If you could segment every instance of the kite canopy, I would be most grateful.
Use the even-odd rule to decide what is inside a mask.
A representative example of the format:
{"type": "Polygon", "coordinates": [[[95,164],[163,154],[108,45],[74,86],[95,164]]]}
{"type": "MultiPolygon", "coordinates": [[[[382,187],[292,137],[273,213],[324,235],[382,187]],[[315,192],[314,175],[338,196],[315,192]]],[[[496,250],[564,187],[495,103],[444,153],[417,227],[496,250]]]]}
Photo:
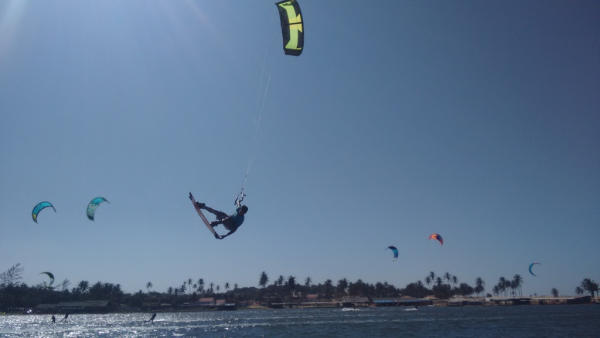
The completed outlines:
{"type": "Polygon", "coordinates": [[[535,265],[542,265],[539,263],[533,263],[532,264],[531,263],[529,267],[529,271],[533,276],[537,276],[532,272],[532,267],[535,265]]]}
{"type": "Polygon", "coordinates": [[[294,0],[289,0],[275,3],[279,12],[283,38],[283,46],[285,54],[288,55],[298,56],[302,53],[304,42],[304,29],[301,11],[298,3],[294,0]]]}
{"type": "Polygon", "coordinates": [[[94,219],[95,212],[97,208],[102,202],[106,202],[110,204],[105,198],[101,197],[96,197],[98,198],[95,198],[88,204],[87,209],[87,218],[93,221],[94,219]]]}
{"type": "Polygon", "coordinates": [[[50,283],[49,281],[48,287],[51,287],[55,279],[52,273],[48,272],[43,272],[39,274],[46,274],[50,279],[50,283]]]}
{"type": "Polygon", "coordinates": [[[443,239],[441,235],[435,233],[431,235],[430,235],[428,239],[430,240],[431,239],[435,239],[439,241],[442,246],[443,244],[443,239]]]}
{"type": "Polygon", "coordinates": [[[385,250],[389,249],[393,252],[394,256],[394,262],[398,257],[398,249],[394,246],[390,246],[385,250]]]}
{"type": "Polygon", "coordinates": [[[55,207],[54,209],[53,205],[49,202],[45,201],[40,203],[35,206],[32,212],[32,217],[35,223],[36,222],[37,224],[37,218],[40,211],[48,207],[52,207],[56,213],[55,207]]]}

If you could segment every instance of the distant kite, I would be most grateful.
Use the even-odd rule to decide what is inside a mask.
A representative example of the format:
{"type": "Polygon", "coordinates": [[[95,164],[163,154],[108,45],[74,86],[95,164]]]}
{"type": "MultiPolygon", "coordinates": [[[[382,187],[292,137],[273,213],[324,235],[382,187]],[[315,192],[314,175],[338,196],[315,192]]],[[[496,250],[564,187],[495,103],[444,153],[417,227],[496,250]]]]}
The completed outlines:
{"type": "Polygon", "coordinates": [[[94,219],[95,212],[97,208],[102,202],[106,202],[110,204],[105,198],[101,197],[96,197],[98,198],[95,198],[88,204],[87,209],[87,218],[93,221],[94,219]]]}
{"type": "Polygon", "coordinates": [[[48,285],[48,288],[51,288],[52,284],[53,284],[55,279],[53,274],[49,272],[43,272],[39,274],[46,274],[50,279],[50,281],[48,285]]]}
{"type": "Polygon", "coordinates": [[[294,0],[285,0],[276,3],[280,17],[283,40],[283,48],[286,55],[298,56],[302,53],[304,42],[304,29],[302,15],[298,2],[294,0]]]}
{"type": "Polygon", "coordinates": [[[443,244],[443,239],[441,235],[435,233],[431,235],[430,235],[428,239],[430,240],[431,239],[435,239],[439,241],[442,246],[443,244]]]}
{"type": "Polygon", "coordinates": [[[37,218],[40,211],[48,207],[52,207],[56,213],[55,207],[54,209],[53,205],[49,202],[45,201],[40,203],[35,206],[32,212],[32,217],[35,223],[36,222],[37,224],[37,218]]]}
{"type": "Polygon", "coordinates": [[[385,250],[389,249],[393,252],[394,256],[394,262],[398,257],[398,249],[394,246],[390,246],[385,250]]]}
{"type": "Polygon", "coordinates": [[[533,263],[532,264],[531,263],[529,267],[529,271],[533,276],[537,276],[532,272],[532,267],[535,265],[542,265],[539,263],[533,263]]]}

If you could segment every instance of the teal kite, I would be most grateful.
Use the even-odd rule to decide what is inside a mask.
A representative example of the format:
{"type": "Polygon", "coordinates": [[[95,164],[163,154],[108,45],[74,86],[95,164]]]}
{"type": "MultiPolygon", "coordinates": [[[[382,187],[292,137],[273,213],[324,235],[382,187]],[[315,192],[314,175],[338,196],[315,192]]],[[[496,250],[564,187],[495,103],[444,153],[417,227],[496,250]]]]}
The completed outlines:
{"type": "Polygon", "coordinates": [[[398,249],[394,246],[390,246],[385,250],[389,249],[393,252],[394,256],[394,262],[398,257],[398,249]]]}
{"type": "Polygon", "coordinates": [[[55,279],[53,274],[49,272],[43,272],[39,274],[46,274],[50,279],[50,281],[48,285],[48,288],[51,288],[53,283],[55,279]]]}
{"type": "Polygon", "coordinates": [[[90,220],[94,221],[94,218],[95,212],[98,207],[102,202],[106,202],[110,204],[105,198],[101,197],[96,197],[98,198],[95,198],[88,204],[87,209],[87,216],[90,220]]]}
{"type": "Polygon", "coordinates": [[[54,207],[50,202],[45,201],[38,204],[33,208],[32,215],[33,220],[37,223],[37,218],[40,211],[48,207],[52,207],[56,213],[56,211],[54,207]]]}
{"type": "Polygon", "coordinates": [[[300,8],[298,2],[294,0],[284,0],[276,3],[280,17],[283,40],[283,48],[286,55],[300,56],[302,52],[304,44],[304,25],[300,8]]]}
{"type": "Polygon", "coordinates": [[[532,264],[531,263],[529,267],[529,271],[533,276],[537,276],[532,272],[532,267],[535,265],[542,265],[539,263],[533,263],[532,264]]]}

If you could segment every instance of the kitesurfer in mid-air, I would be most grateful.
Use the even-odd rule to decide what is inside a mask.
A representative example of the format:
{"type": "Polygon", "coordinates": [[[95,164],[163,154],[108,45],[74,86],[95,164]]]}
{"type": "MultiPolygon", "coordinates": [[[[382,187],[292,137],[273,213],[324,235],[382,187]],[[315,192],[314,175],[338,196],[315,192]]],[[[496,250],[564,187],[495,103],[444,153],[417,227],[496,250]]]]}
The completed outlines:
{"type": "Polygon", "coordinates": [[[232,234],[241,226],[244,221],[244,216],[248,210],[248,206],[242,205],[240,200],[236,199],[236,211],[232,215],[228,215],[221,211],[216,210],[206,206],[204,203],[196,202],[197,206],[201,209],[206,210],[216,216],[217,220],[210,223],[213,228],[219,224],[223,224],[225,228],[230,231],[226,235],[220,236],[219,239],[222,239],[232,234]]]}

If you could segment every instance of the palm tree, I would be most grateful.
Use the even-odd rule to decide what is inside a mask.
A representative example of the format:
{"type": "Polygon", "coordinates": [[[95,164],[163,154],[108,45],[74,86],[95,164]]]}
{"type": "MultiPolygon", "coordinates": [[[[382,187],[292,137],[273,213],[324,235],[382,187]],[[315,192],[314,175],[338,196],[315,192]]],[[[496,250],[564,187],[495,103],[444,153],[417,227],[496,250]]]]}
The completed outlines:
{"type": "Polygon", "coordinates": [[[575,288],[575,291],[577,295],[582,295],[584,294],[584,290],[579,286],[575,288]]]}
{"type": "Polygon", "coordinates": [[[505,279],[505,289],[508,296],[509,291],[508,293],[509,288],[510,289],[513,289],[512,281],[507,279],[505,279]]]}
{"type": "Polygon", "coordinates": [[[224,286],[224,287],[227,293],[228,289],[229,291],[230,286],[228,282],[226,282],[224,286]]]}
{"type": "Polygon", "coordinates": [[[501,291],[500,292],[500,288],[499,285],[495,285],[492,290],[492,293],[497,296],[499,295],[501,291]]]}
{"type": "Polygon", "coordinates": [[[188,281],[189,293],[193,292],[192,291],[192,286],[193,282],[191,278],[189,278],[188,281]]]}
{"type": "Polygon", "coordinates": [[[429,278],[430,277],[432,281],[435,281],[436,275],[432,270],[429,274],[429,278]]]}
{"type": "Polygon", "coordinates": [[[210,287],[210,289],[209,289],[211,293],[215,293],[213,291],[214,283],[211,282],[209,285],[210,287]]]}
{"type": "Polygon", "coordinates": [[[449,272],[447,272],[443,275],[443,279],[447,281],[448,285],[449,285],[452,278],[452,276],[453,275],[449,274],[449,272]]]}
{"type": "Polygon", "coordinates": [[[500,277],[498,284],[499,285],[497,285],[500,292],[503,293],[506,291],[507,281],[504,277],[500,277]]]}
{"type": "Polygon", "coordinates": [[[520,297],[522,294],[522,285],[524,281],[522,277],[518,274],[516,274],[513,278],[513,285],[519,292],[520,297]]]}
{"type": "Polygon", "coordinates": [[[89,289],[89,282],[84,280],[83,280],[79,282],[78,285],[79,290],[83,293],[86,293],[89,289]]]}
{"type": "Polygon", "coordinates": [[[198,278],[198,292],[201,293],[204,291],[204,281],[201,277],[199,280],[198,278]]]}
{"type": "Polygon", "coordinates": [[[330,299],[332,299],[331,298],[333,294],[333,283],[331,279],[327,279],[324,283],[325,291],[325,298],[330,299]]]}
{"type": "Polygon", "coordinates": [[[594,298],[594,294],[595,292],[597,296],[598,295],[599,287],[598,283],[595,282],[589,278],[585,278],[581,283],[581,288],[586,291],[590,292],[592,298],[594,298]]]}
{"type": "Polygon", "coordinates": [[[477,277],[475,283],[475,289],[474,289],[478,296],[479,296],[479,294],[484,292],[485,290],[484,285],[485,287],[485,282],[479,277],[477,277]]]}
{"type": "Polygon", "coordinates": [[[150,282],[148,282],[146,286],[148,293],[149,295],[149,289],[153,287],[153,284],[150,282]]]}
{"type": "Polygon", "coordinates": [[[454,287],[456,287],[456,283],[457,285],[459,281],[457,277],[457,276],[452,276],[452,283],[454,287]]]}
{"type": "Polygon", "coordinates": [[[310,287],[312,283],[312,279],[309,277],[308,276],[305,280],[305,287],[308,288],[310,287]]]}
{"type": "Polygon", "coordinates": [[[558,297],[559,293],[557,289],[556,288],[552,288],[551,293],[555,298],[558,297]]]}
{"type": "Polygon", "coordinates": [[[440,286],[443,285],[443,281],[441,277],[437,276],[439,277],[436,277],[435,282],[436,286],[440,286]]]}
{"type": "Polygon", "coordinates": [[[285,279],[282,275],[280,275],[277,281],[277,283],[279,286],[283,286],[285,279]]]}
{"type": "Polygon", "coordinates": [[[426,276],[425,280],[425,284],[429,287],[432,283],[433,280],[432,279],[429,275],[427,276],[426,276]]]}
{"type": "Polygon", "coordinates": [[[238,284],[236,283],[234,283],[234,290],[237,290],[238,288],[238,284]]]}
{"type": "Polygon", "coordinates": [[[340,279],[337,283],[337,285],[336,287],[339,293],[346,294],[349,284],[346,278],[342,278],[344,279],[340,279]]]}
{"type": "Polygon", "coordinates": [[[61,285],[61,291],[67,290],[69,285],[71,284],[69,280],[68,279],[64,279],[61,285]]]}
{"type": "Polygon", "coordinates": [[[296,277],[290,275],[287,280],[287,283],[290,288],[291,289],[295,289],[296,285],[296,277]]]}
{"type": "Polygon", "coordinates": [[[265,288],[268,283],[269,279],[266,273],[266,272],[263,271],[260,276],[259,282],[259,286],[265,288]]]}

